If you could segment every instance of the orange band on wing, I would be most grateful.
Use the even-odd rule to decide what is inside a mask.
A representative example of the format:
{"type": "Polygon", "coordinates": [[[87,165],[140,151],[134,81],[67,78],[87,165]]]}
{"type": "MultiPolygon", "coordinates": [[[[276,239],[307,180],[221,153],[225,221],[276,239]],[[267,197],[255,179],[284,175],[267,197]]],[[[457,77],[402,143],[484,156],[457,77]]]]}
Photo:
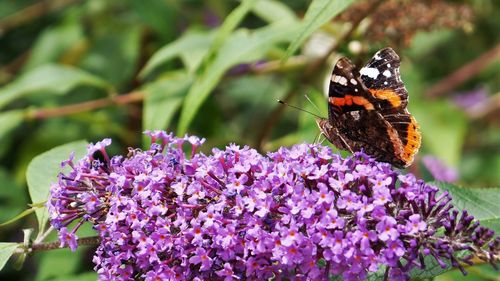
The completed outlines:
{"type": "Polygon", "coordinates": [[[401,99],[397,93],[392,90],[388,90],[382,89],[384,90],[369,89],[369,91],[375,98],[389,101],[390,102],[392,107],[396,108],[400,106],[401,104],[401,99]]]}
{"type": "Polygon", "coordinates": [[[369,102],[366,98],[359,96],[346,95],[343,97],[330,97],[329,100],[330,104],[334,105],[335,106],[345,106],[345,105],[349,106],[354,104],[357,105],[362,106],[367,110],[374,110],[374,108],[373,104],[369,102]]]}
{"type": "Polygon", "coordinates": [[[420,147],[421,143],[421,135],[418,129],[419,129],[419,125],[418,124],[413,116],[411,116],[411,121],[407,129],[407,144],[405,145],[402,158],[406,163],[410,163],[412,162],[415,155],[418,151],[420,147]]]}

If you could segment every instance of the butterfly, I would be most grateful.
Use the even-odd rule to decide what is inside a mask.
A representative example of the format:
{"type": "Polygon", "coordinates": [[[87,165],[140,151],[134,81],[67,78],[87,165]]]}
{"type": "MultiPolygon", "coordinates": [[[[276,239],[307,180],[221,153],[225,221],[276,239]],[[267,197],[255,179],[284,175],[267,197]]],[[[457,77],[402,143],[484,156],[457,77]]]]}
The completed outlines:
{"type": "Polygon", "coordinates": [[[400,58],[393,49],[388,47],[377,52],[360,71],[346,56],[337,61],[330,78],[328,104],[328,118],[318,118],[317,123],[323,135],[339,149],[346,150],[353,152],[362,150],[367,154],[382,162],[387,162],[399,168],[407,167],[412,164],[413,160],[421,145],[421,135],[419,131],[419,126],[415,119],[407,110],[408,100],[408,93],[401,79],[399,70],[400,64],[400,58]]]}

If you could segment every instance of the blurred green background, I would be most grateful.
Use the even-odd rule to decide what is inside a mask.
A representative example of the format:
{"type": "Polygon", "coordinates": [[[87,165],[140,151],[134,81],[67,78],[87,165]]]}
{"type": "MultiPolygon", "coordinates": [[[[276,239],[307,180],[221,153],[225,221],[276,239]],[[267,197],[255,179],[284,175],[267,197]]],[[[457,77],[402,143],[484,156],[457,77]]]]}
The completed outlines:
{"type": "MultiPolygon", "coordinates": [[[[500,186],[500,0],[428,1],[391,0],[385,1],[282,1],[260,0],[251,1],[97,0],[67,0],[37,1],[0,1],[0,222],[6,221],[22,211],[30,203],[25,176],[27,165],[37,155],[60,144],[83,139],[93,142],[109,137],[113,139],[112,154],[126,153],[128,147],[145,146],[141,132],[150,129],[165,129],[180,135],[195,134],[207,139],[204,151],[234,143],[251,146],[263,152],[305,141],[313,143],[319,132],[313,116],[280,105],[275,100],[280,99],[326,117],[325,81],[339,56],[349,56],[359,67],[381,48],[391,45],[402,58],[401,75],[410,94],[409,109],[421,125],[423,142],[419,155],[409,170],[428,180],[432,180],[431,167],[420,160],[427,155],[455,174],[450,181],[469,187],[500,186]],[[306,93],[319,109],[307,102],[306,93]]],[[[77,255],[61,250],[30,256],[21,271],[16,271],[10,262],[0,274],[0,280],[95,280],[96,276],[92,271],[92,249],[80,248],[77,255]]],[[[36,226],[34,215],[0,229],[0,241],[22,241],[21,229],[36,226]]],[[[492,280],[499,277],[490,268],[480,266],[472,269],[466,280],[492,280]]],[[[451,271],[435,280],[458,280],[464,278],[451,271]]]]}

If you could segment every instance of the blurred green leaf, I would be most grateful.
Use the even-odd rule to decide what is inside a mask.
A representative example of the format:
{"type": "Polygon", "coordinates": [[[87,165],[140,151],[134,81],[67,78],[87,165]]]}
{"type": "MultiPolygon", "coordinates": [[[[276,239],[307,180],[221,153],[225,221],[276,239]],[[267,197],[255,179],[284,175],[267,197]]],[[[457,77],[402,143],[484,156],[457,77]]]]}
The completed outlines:
{"type": "MultiPolygon", "coordinates": [[[[69,158],[71,152],[75,152],[75,159],[80,159],[85,154],[87,142],[82,140],[69,143],[52,149],[35,157],[30,163],[27,170],[26,175],[30,197],[33,203],[38,203],[47,201],[51,184],[57,182],[57,175],[64,170],[67,171],[70,167],[61,168],[60,163],[69,158]]],[[[42,233],[48,220],[48,213],[45,207],[36,210],[36,214],[38,221],[38,229],[39,233],[42,233]]]]}
{"type": "Polygon", "coordinates": [[[211,60],[212,56],[218,52],[221,46],[228,38],[235,29],[252,8],[258,0],[243,0],[240,5],[233,10],[226,18],[220,27],[217,29],[214,40],[210,46],[209,50],[205,58],[207,62],[211,60]]]}
{"type": "Polygon", "coordinates": [[[490,264],[481,264],[479,265],[475,265],[471,267],[466,268],[467,272],[467,275],[463,275],[459,269],[453,269],[432,279],[432,281],[476,281],[480,280],[485,281],[498,281],[499,274],[497,269],[496,271],[490,264]]]}
{"type": "Polygon", "coordinates": [[[159,79],[145,86],[144,90],[147,94],[144,103],[143,130],[160,130],[168,128],[169,125],[175,113],[179,109],[183,99],[187,92],[189,87],[192,83],[193,79],[190,75],[183,73],[159,79]]]}
{"type": "Polygon", "coordinates": [[[24,96],[48,92],[53,94],[62,95],[66,94],[75,87],[81,85],[90,85],[102,88],[109,89],[109,85],[101,79],[91,74],[76,68],[60,65],[48,64],[29,71],[14,81],[1,88],[0,89],[0,109],[14,100],[24,96]]]}
{"type": "Polygon", "coordinates": [[[255,61],[263,57],[273,45],[279,42],[288,40],[292,34],[296,32],[298,26],[290,23],[274,23],[251,33],[244,30],[239,30],[231,35],[225,43],[221,47],[214,60],[207,66],[205,70],[196,80],[187,95],[184,101],[178,128],[178,134],[183,135],[186,131],[198,110],[225,73],[229,68],[240,63],[255,61]]]}
{"type": "Polygon", "coordinates": [[[93,281],[98,280],[98,277],[96,272],[86,272],[88,273],[84,273],[76,275],[71,275],[67,276],[67,275],[55,278],[52,278],[49,280],[54,281],[93,281]]]}
{"type": "Polygon", "coordinates": [[[345,9],[351,4],[352,4],[353,0],[313,0],[309,6],[308,10],[307,10],[301,25],[301,28],[298,34],[289,46],[285,55],[282,59],[284,61],[288,59],[310,35],[314,32],[320,27],[329,21],[345,9]]]}
{"type": "Polygon", "coordinates": [[[14,252],[19,245],[18,243],[5,243],[1,242],[0,245],[0,270],[2,270],[7,262],[14,252]]]}
{"type": "Polygon", "coordinates": [[[0,114],[0,155],[4,155],[5,149],[9,146],[5,144],[10,140],[8,138],[11,131],[12,131],[22,123],[24,115],[23,111],[19,110],[14,110],[10,111],[2,112],[0,114]]]}
{"type": "Polygon", "coordinates": [[[411,43],[411,47],[405,51],[413,57],[422,57],[427,56],[432,53],[433,49],[434,49],[443,43],[452,39],[453,34],[453,30],[443,29],[434,30],[429,32],[420,32],[416,34],[411,43]]]}
{"type": "Polygon", "coordinates": [[[37,39],[30,53],[29,59],[23,67],[23,72],[28,71],[47,63],[54,63],[58,62],[62,55],[72,47],[80,40],[83,38],[82,27],[75,21],[70,21],[66,23],[47,28],[37,39]]]}
{"type": "Polygon", "coordinates": [[[223,126],[228,128],[225,132],[224,137],[228,143],[238,140],[247,143],[255,142],[255,132],[259,131],[265,126],[270,113],[279,105],[276,100],[283,97],[290,88],[287,80],[274,79],[276,77],[269,75],[246,75],[226,80],[221,84],[220,91],[214,98],[220,109],[224,112],[238,112],[232,118],[223,120],[223,126]]]}
{"type": "Polygon", "coordinates": [[[177,19],[180,5],[174,1],[154,0],[148,0],[147,5],[140,1],[132,0],[128,0],[127,2],[131,7],[133,12],[137,14],[143,22],[153,29],[156,33],[160,35],[163,41],[168,39],[175,35],[176,30],[175,26],[175,22],[177,19]]]}
{"type": "Polygon", "coordinates": [[[7,221],[0,224],[0,227],[2,227],[12,223],[21,219],[24,217],[29,215],[36,211],[36,208],[31,208],[22,212],[13,218],[7,221]]]}
{"type": "MultiPolygon", "coordinates": [[[[493,140],[491,145],[485,144],[481,150],[469,150],[464,152],[459,171],[460,179],[474,186],[495,186],[500,184],[500,161],[500,153],[491,153],[491,148],[497,146],[493,143],[500,143],[499,141],[493,140]]],[[[488,138],[487,132],[483,134],[476,134],[474,138],[482,141],[488,138]]],[[[481,131],[485,128],[477,126],[475,129],[481,131]]]]}
{"type": "Polygon", "coordinates": [[[0,223],[3,223],[12,218],[21,212],[22,212],[25,207],[27,200],[25,194],[25,188],[20,186],[20,184],[16,182],[11,173],[6,169],[0,168],[0,209],[0,223]]]}
{"type": "Polygon", "coordinates": [[[163,47],[156,52],[146,64],[146,65],[141,71],[139,76],[143,78],[151,73],[156,68],[174,58],[180,57],[185,65],[188,72],[192,73],[198,68],[203,58],[208,51],[208,47],[212,42],[214,38],[214,32],[207,32],[191,31],[184,34],[177,40],[163,47]]]}
{"type": "MultiPolygon", "coordinates": [[[[498,205],[500,201],[500,188],[469,188],[459,187],[451,184],[440,182],[436,182],[435,185],[441,189],[449,192],[453,199],[453,205],[460,210],[466,210],[478,220],[481,222],[484,220],[489,224],[498,226],[500,223],[500,209],[498,205]]],[[[500,228],[493,229],[498,233],[500,232],[500,228]]]]}
{"type": "Polygon", "coordinates": [[[124,25],[117,26],[111,25],[102,28],[98,34],[90,43],[90,47],[85,55],[79,63],[80,67],[90,72],[111,84],[119,91],[123,91],[128,87],[133,75],[136,70],[139,53],[141,34],[141,30],[138,26],[124,25]]]}
{"type": "Polygon", "coordinates": [[[283,3],[278,1],[272,0],[259,0],[253,8],[253,12],[258,16],[264,20],[270,23],[278,21],[289,22],[294,22],[298,20],[293,10],[283,3]]]}
{"type": "MultiPolygon", "coordinates": [[[[52,280],[55,278],[62,278],[75,273],[82,261],[82,257],[86,251],[86,247],[78,247],[76,251],[72,252],[67,248],[54,250],[45,252],[41,258],[37,273],[35,280],[37,281],[52,280]]],[[[94,278],[96,277],[94,274],[94,278]]]]}
{"type": "Polygon", "coordinates": [[[461,153],[467,130],[467,120],[464,114],[459,110],[446,101],[437,101],[429,102],[416,100],[415,104],[411,106],[411,111],[415,116],[420,125],[420,129],[422,133],[422,140],[425,147],[431,154],[442,160],[447,164],[453,167],[457,167],[461,159],[461,153]]]}

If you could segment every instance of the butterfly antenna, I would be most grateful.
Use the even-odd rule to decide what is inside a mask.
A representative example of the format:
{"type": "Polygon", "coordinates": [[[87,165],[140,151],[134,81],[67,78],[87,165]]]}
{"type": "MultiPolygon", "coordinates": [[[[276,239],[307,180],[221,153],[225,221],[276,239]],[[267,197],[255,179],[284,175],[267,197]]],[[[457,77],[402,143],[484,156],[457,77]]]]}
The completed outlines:
{"type": "Polygon", "coordinates": [[[289,104],[283,101],[278,99],[277,101],[282,104],[298,110],[301,111],[305,112],[314,116],[318,118],[324,119],[322,118],[324,117],[322,117],[317,114],[311,112],[302,108],[289,104]]]}
{"type": "Polygon", "coordinates": [[[321,112],[321,111],[318,106],[314,103],[312,101],[306,93],[304,96],[315,109],[319,112],[321,112]]]}

